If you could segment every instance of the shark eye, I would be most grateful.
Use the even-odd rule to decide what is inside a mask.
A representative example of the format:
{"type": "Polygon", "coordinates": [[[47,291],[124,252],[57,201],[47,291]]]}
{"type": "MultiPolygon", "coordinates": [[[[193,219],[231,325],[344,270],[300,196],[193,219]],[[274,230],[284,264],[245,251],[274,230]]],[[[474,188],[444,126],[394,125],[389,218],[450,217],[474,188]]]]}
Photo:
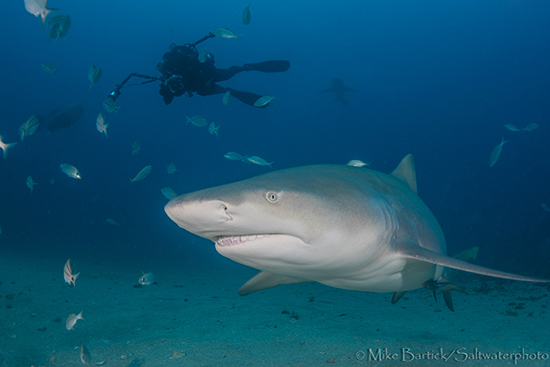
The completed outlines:
{"type": "Polygon", "coordinates": [[[271,191],[266,193],[266,199],[271,203],[275,203],[278,199],[278,194],[275,192],[274,192],[271,191]]]}

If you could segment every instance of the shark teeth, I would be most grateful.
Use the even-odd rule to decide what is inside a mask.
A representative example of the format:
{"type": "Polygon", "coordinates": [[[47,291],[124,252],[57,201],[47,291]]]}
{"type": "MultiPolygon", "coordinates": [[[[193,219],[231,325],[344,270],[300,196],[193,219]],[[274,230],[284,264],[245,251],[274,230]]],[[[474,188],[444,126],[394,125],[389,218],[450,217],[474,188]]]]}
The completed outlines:
{"type": "Polygon", "coordinates": [[[255,240],[264,237],[268,236],[269,235],[261,234],[256,234],[252,235],[248,235],[230,236],[222,236],[217,239],[216,244],[216,245],[221,246],[231,246],[255,240]]]}

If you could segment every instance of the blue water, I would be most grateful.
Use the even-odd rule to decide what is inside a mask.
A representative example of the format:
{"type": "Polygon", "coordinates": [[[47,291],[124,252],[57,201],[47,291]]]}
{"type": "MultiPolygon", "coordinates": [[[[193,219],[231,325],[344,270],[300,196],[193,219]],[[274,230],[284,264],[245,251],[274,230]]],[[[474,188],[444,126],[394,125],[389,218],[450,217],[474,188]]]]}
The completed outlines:
{"type": "Polygon", "coordinates": [[[170,186],[179,194],[264,174],[269,168],[229,161],[222,156],[229,151],[260,156],[274,162],[273,169],[320,163],[345,163],[353,158],[373,163],[371,168],[389,173],[408,152],[415,155],[419,193],[444,227],[450,253],[482,243],[478,264],[527,275],[547,276],[550,251],[550,215],[539,207],[544,201],[550,205],[549,101],[550,69],[550,3],[539,1],[289,1],[251,2],[252,22],[245,27],[239,20],[248,1],[95,1],[51,0],[48,5],[71,17],[72,25],[67,35],[54,46],[40,26],[40,21],[26,11],[22,0],[0,3],[2,43],[0,63],[0,133],[6,142],[20,141],[17,128],[33,114],[44,114],[76,102],[85,106],[84,116],[73,126],[49,134],[43,130],[19,143],[0,164],[0,242],[4,250],[27,254],[51,253],[62,257],[164,259],[173,267],[182,259],[196,259],[197,266],[215,266],[224,261],[209,244],[177,228],[162,211],[166,201],[159,189],[170,186]],[[227,27],[242,35],[241,41],[213,38],[198,46],[215,54],[218,68],[273,59],[290,59],[291,67],[286,73],[241,73],[220,85],[278,98],[266,109],[255,109],[234,99],[225,107],[220,96],[176,97],[171,105],[164,105],[155,83],[121,89],[118,115],[105,113],[101,104],[111,90],[131,72],[160,77],[155,67],[172,42],[182,44],[196,41],[216,27],[227,27]],[[349,106],[334,102],[334,95],[322,92],[336,76],[358,92],[348,92],[349,106]],[[199,114],[221,125],[219,140],[203,129],[185,124],[185,117],[199,114]],[[496,166],[489,168],[489,155],[504,135],[508,141],[496,166]],[[89,91],[87,73],[93,63],[104,71],[101,80],[89,91]],[[59,170],[60,163],[69,163],[80,169],[82,180],[70,179],[59,170]],[[107,116],[109,139],[97,132],[94,121],[101,110],[107,116]],[[129,180],[145,165],[153,165],[152,174],[144,180],[130,185],[129,180]],[[541,127],[532,132],[519,133],[505,130],[505,123],[522,127],[535,122],[541,127]],[[41,69],[42,62],[55,63],[58,71],[51,76],[41,69]],[[32,195],[24,183],[29,174],[38,183],[32,195]],[[132,158],[132,142],[141,140],[141,152],[132,158]],[[180,169],[172,176],[164,172],[170,162],[180,169]],[[121,227],[109,225],[105,219],[114,218],[121,227]]]}

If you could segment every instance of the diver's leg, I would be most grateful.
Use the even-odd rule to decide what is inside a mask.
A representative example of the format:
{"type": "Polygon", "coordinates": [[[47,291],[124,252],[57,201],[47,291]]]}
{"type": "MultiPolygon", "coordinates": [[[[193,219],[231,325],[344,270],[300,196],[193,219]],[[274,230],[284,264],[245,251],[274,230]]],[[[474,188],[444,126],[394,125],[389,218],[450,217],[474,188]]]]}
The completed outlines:
{"type": "Polygon", "coordinates": [[[243,67],[246,71],[275,72],[282,72],[287,71],[290,67],[290,62],[287,60],[272,60],[268,61],[260,62],[256,63],[244,64],[243,67]]]}
{"type": "Polygon", "coordinates": [[[224,81],[229,79],[238,73],[242,71],[245,71],[244,67],[234,66],[233,66],[228,69],[224,69],[216,68],[213,79],[215,83],[216,82],[224,81]]]}
{"type": "Polygon", "coordinates": [[[218,69],[217,67],[214,76],[214,82],[224,81],[229,79],[238,73],[245,71],[275,72],[282,72],[287,71],[290,67],[290,62],[287,60],[271,60],[262,62],[245,64],[242,66],[233,66],[228,69],[218,69]]]}
{"type": "Polygon", "coordinates": [[[254,93],[248,92],[239,91],[231,88],[226,88],[231,94],[231,96],[248,105],[258,108],[266,108],[267,106],[268,105],[260,106],[254,106],[254,104],[258,99],[262,97],[261,95],[258,95],[254,93]]]}

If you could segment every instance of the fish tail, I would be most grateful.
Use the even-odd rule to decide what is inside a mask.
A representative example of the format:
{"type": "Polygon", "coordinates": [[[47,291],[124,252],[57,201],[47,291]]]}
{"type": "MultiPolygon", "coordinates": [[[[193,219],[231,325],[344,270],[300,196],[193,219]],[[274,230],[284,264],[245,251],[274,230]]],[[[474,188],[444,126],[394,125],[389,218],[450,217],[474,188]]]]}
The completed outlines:
{"type": "Polygon", "coordinates": [[[10,149],[18,143],[9,143],[11,144],[6,144],[3,146],[2,147],[3,151],[3,155],[4,159],[6,159],[8,154],[9,149],[10,149]]]}
{"type": "Polygon", "coordinates": [[[41,15],[41,19],[42,29],[44,29],[44,25],[47,17],[54,9],[49,9],[45,8],[41,15]]]}

